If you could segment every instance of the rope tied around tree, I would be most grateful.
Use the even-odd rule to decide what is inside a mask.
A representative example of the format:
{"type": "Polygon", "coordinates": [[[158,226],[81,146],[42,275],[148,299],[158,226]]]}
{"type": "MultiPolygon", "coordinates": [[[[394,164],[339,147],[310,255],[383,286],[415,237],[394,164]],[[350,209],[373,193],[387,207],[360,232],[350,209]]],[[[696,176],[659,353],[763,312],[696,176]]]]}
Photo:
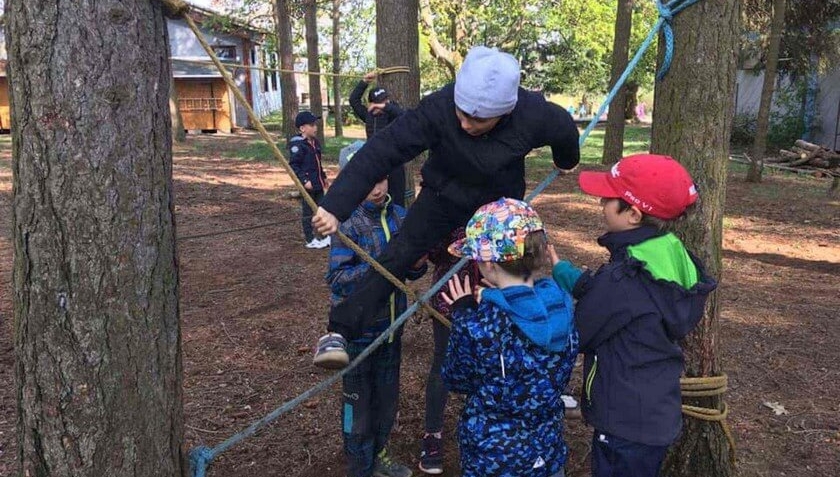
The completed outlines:
{"type": "MultiPolygon", "coordinates": [[[[422,305],[434,317],[449,327],[449,321],[426,303],[470,260],[463,258],[454,265],[418,299],[412,291],[342,233],[337,231],[338,236],[368,264],[414,301],[405,311],[345,368],[279,407],[244,430],[232,436],[214,448],[199,446],[189,452],[194,477],[204,477],[208,466],[217,455],[250,436],[266,425],[310,398],[325,390],[357,366],[413,315],[422,305]]],[[[667,72],[673,55],[673,33],[670,23],[675,15],[701,0],[673,0],[663,6],[660,0],[655,0],[661,16],[609,93],[597,112],[579,138],[579,144],[582,145],[629,76],[638,64],[660,29],[665,29],[665,62],[656,79],[661,80],[667,72]]],[[[181,0],[160,0],[185,20],[236,97],[244,106],[249,118],[268,145],[272,153],[290,175],[295,185],[312,210],[317,210],[317,206],[308,194],[244,97],[192,19],[186,14],[189,9],[181,0]]],[[[730,457],[734,460],[734,440],[724,420],[729,411],[724,403],[723,410],[711,409],[693,406],[683,406],[683,413],[699,419],[721,422],[730,444],[730,457]]],[[[718,377],[706,378],[685,378],[688,393],[714,393],[710,396],[723,394],[726,389],[725,375],[721,386],[718,377]]],[[[561,172],[556,168],[524,199],[529,203],[548,186],[561,172]]],[[[376,70],[379,74],[410,73],[408,67],[390,67],[376,70]]]]}
{"type": "MultiPolygon", "coordinates": [[[[728,377],[725,373],[717,376],[691,377],[680,378],[681,392],[683,397],[693,398],[721,396],[728,390],[728,377]]],[[[735,463],[735,454],[736,444],[731,430],[726,422],[729,412],[728,405],[721,400],[721,409],[682,404],[682,413],[690,417],[701,420],[713,422],[719,422],[729,444],[729,457],[731,462],[735,463]]]]}

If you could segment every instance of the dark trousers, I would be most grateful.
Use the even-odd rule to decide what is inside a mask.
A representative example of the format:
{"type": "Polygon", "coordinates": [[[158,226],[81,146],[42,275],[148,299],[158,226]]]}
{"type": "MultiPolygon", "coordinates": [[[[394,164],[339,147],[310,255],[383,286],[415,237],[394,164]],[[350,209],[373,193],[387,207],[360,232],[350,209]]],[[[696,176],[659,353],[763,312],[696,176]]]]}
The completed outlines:
{"type": "Polygon", "coordinates": [[[392,203],[405,207],[406,193],[406,184],[405,169],[404,165],[400,165],[391,172],[388,178],[389,186],[388,193],[392,199],[392,203]]]}
{"type": "MultiPolygon", "coordinates": [[[[301,197],[301,223],[306,242],[308,243],[312,241],[314,237],[311,221],[314,214],[306,201],[301,197]]],[[[310,196],[315,202],[317,204],[319,204],[324,195],[323,190],[319,190],[315,191],[307,191],[310,196]]]]}
{"type": "Polygon", "coordinates": [[[432,433],[441,432],[443,428],[445,407],[448,399],[448,390],[442,379],[441,372],[443,362],[446,354],[449,337],[449,329],[436,319],[432,319],[434,343],[434,353],[426,384],[425,397],[425,433],[432,433]]]}
{"type": "Polygon", "coordinates": [[[669,446],[653,446],[629,441],[607,434],[599,432],[596,428],[592,443],[592,477],[659,477],[659,471],[669,446]]]}
{"type": "MultiPolygon", "coordinates": [[[[377,260],[399,280],[404,280],[408,270],[417,260],[450,234],[455,228],[465,225],[475,211],[460,208],[448,200],[441,198],[432,190],[424,188],[409,210],[399,232],[391,241],[377,260]]],[[[362,329],[369,327],[374,323],[370,319],[376,317],[381,306],[395,287],[371,267],[352,294],[339,305],[332,307],[330,312],[328,330],[339,333],[352,340],[359,337],[362,329]]]]}
{"type": "MultiPolygon", "coordinates": [[[[357,367],[343,377],[343,404],[342,413],[344,448],[350,477],[370,477],[373,473],[375,458],[386,445],[395,420],[398,407],[401,351],[401,337],[396,333],[393,342],[385,342],[357,367]]],[[[351,360],[355,359],[367,346],[368,342],[353,341],[348,344],[347,350],[351,360]]]]}

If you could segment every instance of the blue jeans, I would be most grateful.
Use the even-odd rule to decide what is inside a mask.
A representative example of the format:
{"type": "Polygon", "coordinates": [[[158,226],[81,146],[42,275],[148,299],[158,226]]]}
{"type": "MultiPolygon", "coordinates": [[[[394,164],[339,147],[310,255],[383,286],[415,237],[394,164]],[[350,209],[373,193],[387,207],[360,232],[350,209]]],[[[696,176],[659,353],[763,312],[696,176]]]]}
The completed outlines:
{"type": "MultiPolygon", "coordinates": [[[[361,363],[343,378],[343,404],[342,413],[344,448],[350,477],[370,477],[373,472],[375,458],[386,445],[395,420],[398,407],[401,353],[401,333],[395,333],[393,342],[386,342],[381,345],[361,363]]],[[[369,341],[351,341],[346,349],[352,361],[368,346],[369,341]]]]}
{"type": "Polygon", "coordinates": [[[653,446],[629,441],[601,432],[596,429],[593,436],[592,445],[592,477],[657,477],[669,446],[653,446]]]}

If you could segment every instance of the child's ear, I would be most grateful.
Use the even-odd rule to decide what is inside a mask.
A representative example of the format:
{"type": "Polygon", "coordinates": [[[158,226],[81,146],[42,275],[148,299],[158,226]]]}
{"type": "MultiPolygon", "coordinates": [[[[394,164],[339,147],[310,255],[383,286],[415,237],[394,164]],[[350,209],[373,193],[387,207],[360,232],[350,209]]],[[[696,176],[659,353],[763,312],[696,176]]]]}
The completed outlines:
{"type": "Polygon", "coordinates": [[[639,208],[634,205],[627,210],[628,214],[628,222],[632,225],[640,225],[643,219],[644,215],[639,208]]]}

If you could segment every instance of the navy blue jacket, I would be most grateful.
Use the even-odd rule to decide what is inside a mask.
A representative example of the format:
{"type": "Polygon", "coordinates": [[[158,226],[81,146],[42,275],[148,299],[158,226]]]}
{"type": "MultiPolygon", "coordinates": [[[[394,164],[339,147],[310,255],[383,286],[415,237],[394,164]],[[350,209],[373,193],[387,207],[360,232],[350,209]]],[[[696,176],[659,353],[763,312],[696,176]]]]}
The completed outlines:
{"type": "Polygon", "coordinates": [[[325,189],[326,175],[321,164],[321,148],[316,138],[311,141],[307,141],[302,135],[296,135],[289,140],[288,144],[288,148],[290,152],[290,165],[297,176],[302,183],[310,181],[312,185],[312,191],[321,191],[325,189]]]}
{"type": "Polygon", "coordinates": [[[672,248],[685,259],[675,265],[696,275],[697,283],[687,289],[677,282],[654,278],[651,272],[655,265],[635,258],[631,249],[653,239],[668,238],[654,227],[647,226],[628,231],[603,235],[597,241],[611,252],[610,260],[593,273],[584,273],[576,283],[573,294],[578,300],[575,311],[575,322],[580,334],[580,348],[585,354],[582,408],[584,417],[596,430],[634,442],[659,446],[671,444],[681,431],[681,397],[679,380],[684,367],[683,353],[679,343],[697,324],[702,317],[707,296],[716,286],[715,281],[706,275],[699,260],[688,252],[677,238],[670,235],[672,248]]]}
{"type": "Polygon", "coordinates": [[[394,120],[403,114],[403,110],[395,101],[390,101],[385,105],[381,114],[374,114],[368,111],[362,102],[363,95],[369,84],[364,81],[360,81],[351,93],[349,98],[349,102],[355,115],[365,124],[366,136],[369,139],[389,125],[394,120]]]}
{"type": "Polygon", "coordinates": [[[484,204],[502,197],[522,198],[525,192],[524,157],[534,149],[547,145],[552,147],[553,161],[558,168],[571,169],[579,162],[578,131],[570,115],[562,108],[546,101],[541,94],[519,89],[517,104],[513,111],[507,115],[486,135],[472,137],[462,129],[455,113],[454,83],[422,99],[416,109],[407,111],[386,128],[368,140],[338,177],[320,205],[342,221],[346,219],[376,183],[397,167],[429,149],[429,156],[422,169],[422,185],[464,210],[472,211],[484,204]]]}

